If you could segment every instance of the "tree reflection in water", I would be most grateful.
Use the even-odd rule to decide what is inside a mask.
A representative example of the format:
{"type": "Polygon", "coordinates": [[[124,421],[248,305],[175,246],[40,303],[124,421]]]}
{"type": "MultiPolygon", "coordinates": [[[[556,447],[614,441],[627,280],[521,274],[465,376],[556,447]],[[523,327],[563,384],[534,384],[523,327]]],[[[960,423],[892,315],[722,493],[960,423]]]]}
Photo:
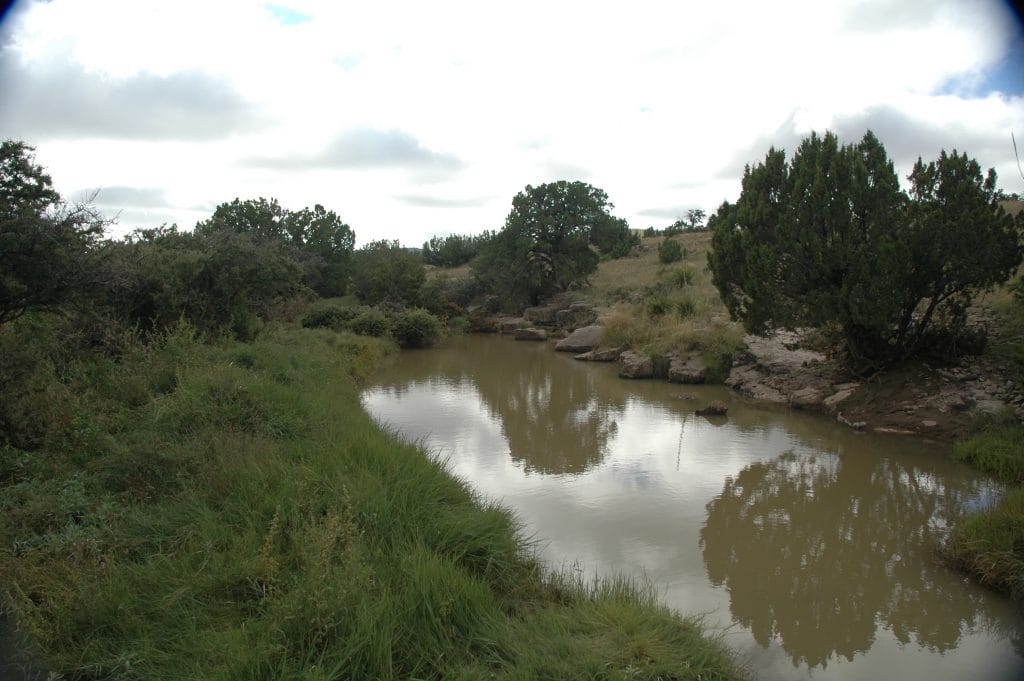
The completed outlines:
{"type": "Polygon", "coordinates": [[[735,479],[728,478],[720,495],[707,504],[707,519],[700,535],[707,575],[715,585],[727,587],[733,617],[749,629],[762,647],[777,637],[795,665],[824,666],[836,655],[851,659],[872,646],[878,626],[889,629],[901,644],[913,642],[940,653],[955,647],[964,631],[989,618],[982,595],[954,580],[936,578],[939,571],[947,571],[932,555],[947,522],[962,512],[965,504],[980,493],[979,484],[939,478],[924,468],[907,466],[893,459],[787,452],[774,460],[746,466],[735,479]]]}
{"type": "Polygon", "coordinates": [[[499,341],[474,344],[472,353],[460,352],[458,343],[420,355],[421,361],[409,366],[402,379],[385,385],[400,396],[414,384],[442,381],[452,384],[471,382],[491,415],[498,419],[510,450],[510,456],[527,471],[548,474],[581,474],[601,463],[607,454],[609,441],[617,431],[617,421],[624,411],[627,398],[626,389],[605,378],[599,390],[596,384],[602,377],[564,356],[557,356],[546,343],[515,343],[516,362],[508,362],[511,341],[499,341]],[[522,362],[521,353],[532,355],[529,362],[522,362]]]}

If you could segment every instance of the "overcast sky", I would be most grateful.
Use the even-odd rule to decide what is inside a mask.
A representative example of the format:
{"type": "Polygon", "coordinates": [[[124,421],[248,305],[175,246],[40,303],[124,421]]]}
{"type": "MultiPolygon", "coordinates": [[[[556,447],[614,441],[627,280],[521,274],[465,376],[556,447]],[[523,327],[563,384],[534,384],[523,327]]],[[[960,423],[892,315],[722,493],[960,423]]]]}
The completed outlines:
{"type": "Polygon", "coordinates": [[[0,24],[0,137],[27,141],[64,196],[73,200],[97,188],[97,207],[120,218],[111,235],[170,222],[189,229],[222,202],[264,196],[294,210],[320,203],[336,212],[355,229],[358,244],[387,237],[415,247],[431,236],[501,228],[517,191],[554,179],[581,180],[603,189],[632,227],[665,226],[692,207],[712,212],[724,200],[736,200],[744,164],[760,161],[772,144],[790,151],[811,131],[832,130],[851,143],[872,128],[905,177],[917,156],[932,160],[942,148],[964,150],[986,167],[995,166],[1004,190],[1024,193],[1011,146],[1011,130],[1024,153],[1024,37],[1009,3],[982,0],[926,0],[697,2],[589,1],[448,2],[175,0],[22,0],[0,24]]]}

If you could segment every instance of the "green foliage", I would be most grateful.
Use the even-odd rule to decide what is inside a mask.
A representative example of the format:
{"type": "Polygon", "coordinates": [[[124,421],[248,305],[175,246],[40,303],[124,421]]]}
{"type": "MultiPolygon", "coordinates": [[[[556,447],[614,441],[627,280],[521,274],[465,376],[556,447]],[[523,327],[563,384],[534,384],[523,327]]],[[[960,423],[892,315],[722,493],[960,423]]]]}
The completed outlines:
{"type": "Polygon", "coordinates": [[[419,303],[419,294],[426,278],[422,260],[420,256],[400,246],[399,241],[375,241],[358,250],[354,255],[353,291],[363,304],[374,305],[385,302],[414,306],[419,303]]]}
{"type": "Polygon", "coordinates": [[[1009,286],[1014,297],[1020,305],[1024,305],[1024,274],[1016,278],[1009,286]]]}
{"type": "Polygon", "coordinates": [[[301,268],[284,245],[275,241],[259,241],[248,233],[223,230],[202,234],[183,233],[172,227],[138,232],[121,242],[107,242],[102,251],[103,283],[95,290],[95,299],[105,305],[127,325],[136,325],[147,330],[165,329],[183,317],[204,333],[229,328],[240,338],[250,337],[258,328],[257,316],[264,316],[269,308],[279,300],[301,295],[301,268]]]}
{"type": "Polygon", "coordinates": [[[305,328],[329,328],[337,331],[347,328],[350,321],[360,313],[358,309],[350,306],[342,305],[332,301],[316,301],[302,318],[301,325],[305,328]]]}
{"type": "Polygon", "coordinates": [[[1002,482],[1014,485],[1024,485],[1024,425],[1017,419],[1010,417],[1002,421],[998,420],[985,426],[968,438],[954,444],[954,455],[958,460],[966,462],[995,477],[1002,482]]]}
{"type": "Polygon", "coordinates": [[[97,280],[91,257],[106,222],[90,208],[84,206],[68,207],[52,187],[51,177],[34,160],[34,148],[23,143],[9,140],[0,144],[0,326],[33,309],[54,309],[76,295],[83,294],[97,280]]]}
{"type": "Polygon", "coordinates": [[[691,296],[685,296],[675,301],[675,306],[676,312],[680,318],[685,319],[695,315],[698,308],[697,302],[691,296]]]}
{"type": "Polygon", "coordinates": [[[420,305],[439,318],[448,320],[454,317],[465,315],[465,308],[469,306],[476,292],[477,282],[471,278],[451,278],[443,273],[426,281],[420,291],[419,297],[420,305]]]}
{"type": "Polygon", "coordinates": [[[486,230],[483,234],[474,236],[470,235],[451,235],[444,237],[433,237],[423,245],[422,256],[425,264],[451,268],[468,263],[479,254],[484,245],[494,237],[494,233],[486,230]]]}
{"type": "Polygon", "coordinates": [[[670,236],[681,233],[685,231],[702,231],[706,229],[704,222],[706,215],[705,211],[701,209],[689,209],[687,213],[686,217],[679,219],[662,231],[665,236],[670,236]]]}
{"type": "Polygon", "coordinates": [[[658,258],[660,263],[664,264],[668,264],[679,261],[683,259],[683,249],[679,242],[667,237],[658,245],[658,258]]]}
{"type": "MultiPolygon", "coordinates": [[[[11,624],[30,635],[33,651],[55,677],[92,678],[526,679],[531,678],[735,678],[739,675],[720,644],[703,638],[700,625],[658,606],[655,590],[622,578],[587,582],[574,573],[545,576],[530,555],[509,512],[482,502],[418,448],[397,442],[371,421],[361,407],[356,383],[381,357],[381,342],[323,330],[271,328],[252,343],[201,344],[185,325],[149,343],[130,342],[118,362],[99,355],[77,355],[54,364],[62,338],[46,338],[40,391],[65,396],[57,410],[36,415],[47,435],[37,453],[0,443],[0,536],[3,609],[11,624]]],[[[64,328],[40,328],[28,314],[0,331],[61,333],[64,328]]]]}
{"type": "Polygon", "coordinates": [[[1024,488],[1019,487],[1009,491],[995,507],[973,515],[959,522],[953,529],[943,548],[943,554],[947,561],[972,575],[985,585],[1008,594],[1017,600],[1024,599],[1024,488]]]}
{"type": "Polygon", "coordinates": [[[399,312],[393,318],[391,331],[392,335],[402,348],[424,348],[433,345],[440,336],[442,330],[440,320],[425,309],[414,309],[399,312]]]}
{"type": "Polygon", "coordinates": [[[665,297],[661,295],[657,295],[648,299],[645,304],[646,311],[649,316],[656,317],[667,314],[672,309],[672,303],[665,297]]]}
{"type": "Polygon", "coordinates": [[[714,282],[731,315],[753,333],[766,333],[775,328],[835,325],[841,329],[849,356],[860,367],[882,366],[900,361],[921,350],[928,338],[958,338],[973,292],[1004,281],[1021,260],[1021,247],[1015,222],[995,202],[993,170],[984,179],[977,163],[964,155],[941,153],[938,161],[926,165],[919,160],[911,174],[910,196],[900,190],[898,179],[881,143],[869,131],[858,144],[840,146],[834,134],[806,138],[787,165],[783,151],[770,149],[763,163],[745,169],[741,194],[736,204],[724,203],[708,223],[714,232],[709,260],[714,282]],[[936,327],[950,332],[935,335],[936,327]]]}
{"type": "Polygon", "coordinates": [[[639,242],[625,221],[610,214],[612,207],[604,191],[581,182],[558,181],[534,187],[529,185],[513,199],[513,206],[503,230],[489,240],[472,266],[482,289],[499,297],[503,306],[509,309],[538,304],[543,298],[582,284],[596,270],[601,254],[612,256],[623,255],[639,242]]]}
{"type": "Polygon", "coordinates": [[[257,244],[274,244],[285,246],[302,268],[304,284],[324,297],[343,296],[348,287],[355,236],[350,227],[335,213],[318,204],[313,209],[305,208],[298,211],[290,211],[280,206],[277,200],[261,198],[243,201],[237,198],[231,202],[218,205],[211,217],[196,224],[195,234],[208,238],[224,231],[248,235],[257,244]]]}
{"type": "Polygon", "coordinates": [[[391,331],[391,325],[390,321],[384,313],[376,309],[368,308],[363,310],[350,321],[348,327],[355,333],[359,335],[379,338],[389,335],[391,331]]]}
{"type": "Polygon", "coordinates": [[[669,283],[676,288],[683,288],[694,285],[696,274],[692,268],[686,267],[682,267],[671,271],[669,275],[669,283]]]}

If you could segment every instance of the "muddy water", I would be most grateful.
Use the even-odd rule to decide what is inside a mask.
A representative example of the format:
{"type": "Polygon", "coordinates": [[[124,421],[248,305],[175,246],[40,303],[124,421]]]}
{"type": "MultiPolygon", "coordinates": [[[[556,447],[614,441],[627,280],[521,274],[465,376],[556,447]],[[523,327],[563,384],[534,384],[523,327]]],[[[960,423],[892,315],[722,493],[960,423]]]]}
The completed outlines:
{"type": "Polygon", "coordinates": [[[686,613],[700,613],[759,679],[1024,679],[1024,618],[1010,603],[972,584],[936,561],[933,548],[951,522],[963,513],[994,502],[1001,490],[971,469],[952,461],[945,446],[852,432],[819,417],[755,407],[722,388],[619,380],[613,366],[576,362],[548,346],[492,337],[467,337],[433,350],[401,353],[363,393],[366,410],[408,439],[421,442],[477,491],[512,508],[548,563],[594,573],[624,572],[652,579],[667,604],[686,613]],[[712,399],[721,399],[731,407],[727,418],[700,418],[692,412],[712,399]]]}

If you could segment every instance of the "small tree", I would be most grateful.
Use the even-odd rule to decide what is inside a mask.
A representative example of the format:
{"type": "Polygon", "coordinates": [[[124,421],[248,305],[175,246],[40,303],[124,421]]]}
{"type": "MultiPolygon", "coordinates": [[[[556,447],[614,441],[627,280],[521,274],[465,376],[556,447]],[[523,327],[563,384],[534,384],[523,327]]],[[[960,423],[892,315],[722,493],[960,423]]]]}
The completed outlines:
{"type": "Polygon", "coordinates": [[[0,325],[16,318],[31,309],[53,308],[67,301],[69,297],[88,288],[96,273],[92,265],[91,256],[107,222],[88,206],[68,207],[52,187],[51,177],[34,160],[34,148],[17,141],[4,141],[0,146],[0,325]]]}
{"type": "Polygon", "coordinates": [[[543,298],[582,283],[597,267],[600,255],[623,255],[638,242],[625,221],[608,213],[613,207],[604,191],[582,182],[559,181],[534,187],[529,185],[513,199],[513,206],[503,229],[489,241],[473,264],[474,272],[483,289],[498,295],[507,307],[536,304],[543,298]]]}
{"type": "Polygon", "coordinates": [[[242,201],[237,198],[230,202],[218,205],[211,217],[196,224],[194,233],[208,237],[223,231],[247,235],[257,243],[272,243],[287,246],[296,261],[302,266],[304,283],[324,297],[345,295],[351,274],[351,260],[355,239],[354,231],[334,212],[318,204],[312,209],[307,208],[297,211],[290,211],[280,206],[277,200],[261,198],[242,201]]]}
{"type": "Polygon", "coordinates": [[[374,241],[354,253],[353,280],[353,291],[362,303],[372,305],[387,301],[415,307],[419,301],[419,292],[425,280],[425,272],[422,260],[419,256],[400,246],[399,241],[374,241]]]}
{"type": "Polygon", "coordinates": [[[682,260],[683,256],[683,250],[680,244],[673,239],[667,237],[658,245],[658,254],[659,262],[663,264],[668,264],[682,260]]]}
{"type": "Polygon", "coordinates": [[[901,191],[892,165],[878,139],[869,131],[858,144],[841,146],[832,133],[805,138],[788,165],[783,151],[770,149],[763,163],[745,169],[741,194],[736,204],[724,203],[708,223],[714,231],[709,259],[713,280],[732,316],[753,333],[766,333],[777,327],[834,326],[840,330],[852,360],[863,368],[899,362],[918,351],[935,331],[955,335],[964,324],[964,313],[974,291],[1004,281],[1021,260],[1021,247],[1014,221],[995,202],[995,172],[983,179],[978,164],[964,155],[942,153],[937,161],[926,165],[919,160],[910,177],[912,188],[910,196],[901,191]]]}

